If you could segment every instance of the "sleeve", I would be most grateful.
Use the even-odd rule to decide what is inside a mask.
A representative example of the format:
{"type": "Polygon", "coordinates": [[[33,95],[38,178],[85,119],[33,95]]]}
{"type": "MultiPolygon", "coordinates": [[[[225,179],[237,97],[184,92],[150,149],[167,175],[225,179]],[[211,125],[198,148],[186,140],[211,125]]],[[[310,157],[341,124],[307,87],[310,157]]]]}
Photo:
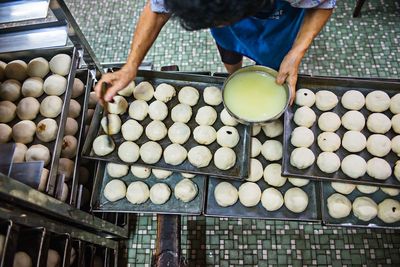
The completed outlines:
{"type": "Polygon", "coordinates": [[[164,0],[151,0],[150,2],[152,11],[158,13],[168,13],[168,11],[165,5],[164,0]]]}
{"type": "Polygon", "coordinates": [[[294,7],[299,8],[308,8],[327,9],[331,9],[336,7],[336,0],[285,0],[288,2],[294,7]]]}

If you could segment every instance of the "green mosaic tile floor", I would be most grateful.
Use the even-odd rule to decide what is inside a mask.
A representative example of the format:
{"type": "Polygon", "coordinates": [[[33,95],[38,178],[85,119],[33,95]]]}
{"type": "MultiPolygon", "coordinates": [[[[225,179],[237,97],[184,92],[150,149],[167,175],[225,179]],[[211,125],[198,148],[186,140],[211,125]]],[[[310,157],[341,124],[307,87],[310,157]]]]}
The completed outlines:
{"type": "MultiPolygon", "coordinates": [[[[400,233],[392,230],[355,229],[326,227],[311,223],[241,219],[213,218],[198,216],[182,216],[182,253],[190,266],[400,266],[400,233]]],[[[323,31],[315,41],[303,61],[300,72],[305,74],[318,75],[393,78],[399,78],[400,66],[400,1],[369,0],[365,5],[360,18],[355,19],[351,17],[355,0],[352,1],[338,1],[338,6],[333,16],[323,31]]],[[[76,0],[67,0],[73,13],[99,58],[103,62],[123,62],[127,56],[135,23],[145,1],[96,0],[97,6],[92,1],[76,0]]],[[[178,64],[182,70],[199,71],[224,71],[212,39],[208,31],[184,32],[176,21],[170,21],[161,33],[146,59],[154,62],[156,68],[165,65],[178,64]]],[[[128,243],[129,266],[150,266],[155,243],[156,231],[156,216],[141,216],[133,218],[131,237],[128,243]]]]}

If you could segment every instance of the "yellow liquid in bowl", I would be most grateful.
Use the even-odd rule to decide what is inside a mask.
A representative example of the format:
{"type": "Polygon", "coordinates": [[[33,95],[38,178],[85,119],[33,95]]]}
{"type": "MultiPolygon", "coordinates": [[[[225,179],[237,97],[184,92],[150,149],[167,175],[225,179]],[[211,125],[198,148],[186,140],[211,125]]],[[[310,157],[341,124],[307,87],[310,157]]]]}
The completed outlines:
{"type": "Polygon", "coordinates": [[[267,120],[272,118],[281,112],[285,108],[287,101],[287,94],[285,88],[281,85],[276,84],[274,77],[268,74],[259,72],[246,72],[244,73],[239,73],[226,84],[224,91],[224,102],[228,109],[238,117],[250,122],[258,122],[267,120]]]}

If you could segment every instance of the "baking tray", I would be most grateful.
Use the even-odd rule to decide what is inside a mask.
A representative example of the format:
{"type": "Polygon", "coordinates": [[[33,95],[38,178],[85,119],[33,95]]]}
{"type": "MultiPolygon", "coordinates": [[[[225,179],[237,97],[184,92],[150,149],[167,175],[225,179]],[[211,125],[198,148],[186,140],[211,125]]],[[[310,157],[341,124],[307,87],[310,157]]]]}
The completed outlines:
{"type": "MultiPolygon", "coordinates": [[[[290,156],[295,147],[291,144],[290,139],[293,129],[297,127],[293,120],[294,112],[300,107],[293,105],[286,110],[285,114],[284,137],[283,174],[287,176],[292,176],[301,178],[305,178],[328,181],[336,181],[352,183],[400,188],[400,183],[393,175],[386,180],[383,181],[372,178],[366,174],[358,179],[353,179],[346,176],[341,169],[332,174],[328,174],[321,171],[318,167],[315,160],[313,165],[306,169],[300,170],[290,165],[290,156]]],[[[337,106],[332,111],[341,116],[348,111],[341,104],[340,100],[342,95],[349,90],[358,90],[366,96],[370,91],[379,90],[385,91],[391,97],[400,91],[400,82],[376,81],[356,79],[338,78],[320,78],[304,77],[298,80],[298,88],[307,88],[315,92],[319,90],[330,90],[338,96],[339,102],[337,106]]],[[[351,153],[341,147],[335,152],[341,160],[346,156],[350,154],[358,154],[367,161],[373,157],[366,149],[358,153],[351,153]]],[[[318,136],[321,132],[316,121],[310,129],[314,132],[315,141],[310,148],[314,153],[317,158],[321,151],[316,141],[318,136]]],[[[392,166],[394,166],[399,157],[391,151],[384,159],[392,166]]],[[[342,125],[336,132],[341,138],[347,130],[342,125]]],[[[364,107],[359,111],[366,117],[372,113],[364,107]]],[[[365,127],[361,132],[368,138],[372,133],[365,127]]],[[[312,108],[318,117],[322,112],[314,105],[312,108]]],[[[392,129],[386,134],[390,139],[396,135],[392,129]]],[[[382,112],[390,118],[394,115],[389,110],[382,112]]]]}
{"type": "MultiPolygon", "coordinates": [[[[67,89],[64,94],[59,96],[63,101],[62,111],[58,117],[54,118],[58,125],[58,132],[55,140],[47,143],[41,141],[35,136],[33,142],[27,145],[29,146],[37,144],[41,144],[47,147],[51,154],[51,158],[50,163],[46,166],[49,170],[49,174],[46,188],[46,192],[51,195],[54,195],[56,184],[58,165],[58,160],[60,156],[65,123],[66,119],[68,115],[69,103],[71,96],[73,81],[79,63],[78,50],[70,45],[70,47],[29,50],[25,51],[0,54],[0,61],[9,62],[15,59],[19,59],[24,61],[27,63],[32,59],[38,57],[42,57],[50,61],[53,56],[60,53],[64,53],[70,55],[72,59],[69,73],[67,76],[67,89]]],[[[45,118],[39,113],[37,117],[32,121],[36,124],[45,118]]],[[[20,121],[17,116],[14,120],[8,123],[11,127],[15,124],[20,121]]],[[[36,99],[40,102],[48,95],[44,92],[43,95],[36,99]]],[[[43,80],[44,80],[53,73],[49,72],[43,80]]],[[[17,105],[21,98],[13,103],[17,105]]]]}
{"type": "MultiPolygon", "coordinates": [[[[234,149],[237,156],[237,160],[235,166],[228,170],[224,171],[217,168],[212,160],[208,166],[200,169],[190,164],[187,159],[181,164],[177,166],[173,166],[166,163],[162,157],[159,162],[152,164],[146,164],[140,159],[132,165],[140,165],[154,168],[165,169],[180,172],[186,172],[235,179],[242,179],[248,176],[249,168],[250,144],[250,127],[239,124],[237,128],[241,138],[238,144],[234,149]]],[[[199,75],[194,75],[178,73],[171,73],[148,71],[138,71],[138,77],[135,81],[137,84],[144,80],[152,83],[154,88],[161,83],[168,83],[174,86],[178,92],[184,86],[193,86],[201,92],[206,86],[216,86],[221,88],[224,81],[223,78],[210,77],[199,75]]],[[[117,154],[118,145],[124,141],[121,133],[112,136],[116,144],[116,149],[110,154],[104,157],[100,157],[94,154],[92,147],[93,140],[99,135],[104,133],[100,125],[100,121],[102,117],[102,108],[97,105],[82,153],[84,157],[111,162],[127,164],[120,160],[117,154]]],[[[195,115],[200,107],[206,105],[201,94],[197,106],[192,107],[193,114],[188,124],[192,132],[197,125],[195,121],[195,115]]],[[[187,150],[199,144],[191,136],[188,141],[183,145],[187,150]]],[[[166,137],[158,142],[164,149],[171,143],[167,135],[166,137]]],[[[140,146],[149,140],[143,132],[141,137],[135,142],[140,146]]],[[[169,111],[168,117],[163,121],[168,129],[173,123],[170,112],[169,111]]],[[[176,97],[167,103],[169,110],[178,103],[178,98],[176,97]]],[[[215,140],[209,147],[213,153],[220,147],[215,140]]],[[[223,126],[219,116],[213,126],[217,130],[223,126]]],[[[148,115],[141,123],[145,128],[151,120],[148,115]]],[[[129,117],[128,113],[120,116],[123,124],[129,117]]],[[[213,108],[215,108],[218,114],[223,110],[223,104],[213,108]]],[[[126,98],[130,104],[133,101],[133,97],[126,98]]]]}
{"type": "MultiPolygon", "coordinates": [[[[330,216],[328,211],[327,204],[327,198],[336,192],[329,182],[322,182],[321,191],[323,201],[322,208],[323,223],[326,225],[335,226],[360,227],[377,228],[400,229],[400,221],[390,224],[384,222],[377,217],[367,222],[358,219],[352,212],[345,218],[337,219],[330,216]]],[[[358,197],[364,196],[372,199],[378,204],[384,200],[388,198],[400,201],[400,195],[394,196],[390,196],[386,194],[380,189],[374,193],[370,194],[366,194],[361,192],[356,188],[353,192],[347,195],[341,194],[349,199],[352,203],[358,197]]]]}
{"type": "Polygon", "coordinates": [[[200,215],[203,210],[205,195],[205,183],[206,177],[199,175],[191,179],[198,186],[198,193],[195,199],[187,203],[177,200],[174,195],[174,187],[183,177],[178,173],[174,173],[166,179],[158,179],[152,174],[148,179],[141,179],[137,178],[129,171],[128,175],[121,178],[117,178],[125,182],[126,186],[135,181],[141,181],[146,183],[150,187],[156,183],[164,183],[168,184],[171,190],[171,197],[165,204],[159,205],[154,204],[148,199],[145,203],[137,205],[132,204],[125,198],[115,202],[109,202],[103,195],[104,186],[111,180],[116,179],[109,176],[106,171],[106,162],[99,162],[96,173],[91,202],[92,211],[97,212],[112,212],[135,213],[146,213],[169,214],[185,214],[200,215]]]}

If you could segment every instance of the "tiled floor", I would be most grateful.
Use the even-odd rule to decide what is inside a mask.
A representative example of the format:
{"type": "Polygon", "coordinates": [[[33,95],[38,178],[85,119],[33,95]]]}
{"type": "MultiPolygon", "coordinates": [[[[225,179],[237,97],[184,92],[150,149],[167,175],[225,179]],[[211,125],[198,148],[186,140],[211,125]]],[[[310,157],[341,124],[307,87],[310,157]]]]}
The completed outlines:
{"type": "MultiPolygon", "coordinates": [[[[305,265],[326,266],[400,266],[400,234],[391,230],[376,230],[323,227],[317,224],[280,221],[270,221],[243,219],[209,218],[194,216],[183,216],[182,221],[182,239],[183,255],[191,266],[230,266],[234,265],[245,266],[300,266],[305,265]]],[[[355,0],[350,1],[338,1],[338,6],[332,18],[316,40],[304,59],[301,68],[301,73],[315,75],[399,78],[400,66],[400,4],[399,0],[368,0],[364,7],[361,18],[353,19],[351,16],[355,0]]],[[[94,1],[68,0],[72,11],[102,63],[124,61],[129,51],[130,41],[134,26],[144,1],[97,0],[97,5],[94,1]]],[[[214,43],[208,31],[184,32],[176,21],[171,21],[164,29],[146,59],[154,62],[156,67],[177,64],[183,70],[200,71],[198,70],[223,71],[214,43]]],[[[130,266],[150,266],[156,231],[156,216],[140,216],[134,225],[128,251],[130,266]]]]}

